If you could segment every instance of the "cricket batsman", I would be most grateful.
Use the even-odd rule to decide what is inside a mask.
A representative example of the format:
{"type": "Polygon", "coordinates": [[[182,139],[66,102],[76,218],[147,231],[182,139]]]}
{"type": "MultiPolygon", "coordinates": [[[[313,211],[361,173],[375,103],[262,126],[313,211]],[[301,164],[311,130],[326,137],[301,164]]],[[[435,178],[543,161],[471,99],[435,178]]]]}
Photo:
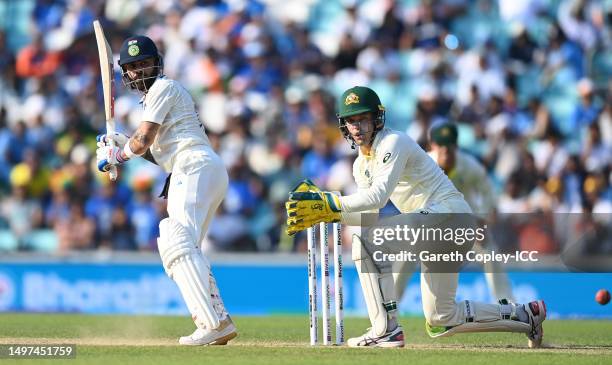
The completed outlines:
{"type": "MultiPolygon", "coordinates": [[[[448,178],[430,157],[411,139],[405,134],[385,128],[385,110],[377,94],[370,88],[357,86],[346,90],[338,101],[338,121],[341,132],[351,145],[359,150],[353,168],[353,174],[358,187],[357,193],[346,196],[338,196],[330,192],[322,191],[313,185],[307,188],[302,184],[290,194],[286,204],[287,214],[287,234],[293,234],[320,222],[340,222],[350,225],[361,225],[360,213],[377,211],[386,205],[389,198],[402,213],[415,213],[410,216],[431,215],[442,213],[472,213],[470,207],[448,178]]],[[[539,347],[543,336],[542,324],[546,317],[546,308],[544,302],[540,300],[523,305],[513,303],[487,304],[468,300],[456,302],[456,293],[458,282],[458,272],[442,273],[431,269],[423,262],[421,276],[421,293],[428,334],[432,337],[450,336],[456,333],[497,331],[504,332],[521,332],[527,335],[530,347],[539,347]]],[[[366,243],[357,235],[353,235],[352,246],[352,257],[356,265],[367,308],[371,326],[362,336],[348,339],[347,344],[351,347],[404,347],[404,332],[397,320],[396,292],[392,273],[378,269],[377,264],[365,248],[366,243]]]]}
{"type": "Polygon", "coordinates": [[[163,71],[163,59],[152,40],[144,36],[134,36],[125,40],[120,50],[119,64],[124,85],[129,89],[142,94],[142,121],[131,138],[116,132],[112,137],[117,146],[110,145],[106,135],[98,135],[97,165],[100,172],[108,171],[111,165],[120,165],[131,159],[141,156],[158,165],[170,174],[163,193],[168,199],[167,209],[168,217],[159,222],[160,235],[157,241],[160,255],[166,273],[178,286],[197,328],[191,335],[179,338],[179,343],[183,345],[224,345],[237,335],[236,328],[226,310],[208,262],[201,249],[201,244],[216,210],[224,198],[228,185],[228,176],[222,160],[213,150],[195,108],[192,97],[179,83],[164,76],[163,71]]]}
{"type": "MultiPolygon", "coordinates": [[[[495,200],[492,185],[484,167],[472,156],[458,149],[457,145],[458,135],[457,126],[453,123],[443,121],[433,124],[429,131],[429,140],[431,148],[428,154],[443,170],[454,185],[462,194],[474,213],[481,219],[486,220],[494,212],[495,200]]],[[[511,285],[507,275],[496,261],[488,261],[483,264],[484,268],[485,279],[493,297],[500,301],[507,301],[514,302],[511,285]]],[[[411,270],[407,266],[394,271],[396,289],[398,301],[400,302],[407,284],[411,276],[411,270]]],[[[484,251],[486,246],[493,242],[476,242],[474,249],[480,251],[484,251]]]]}

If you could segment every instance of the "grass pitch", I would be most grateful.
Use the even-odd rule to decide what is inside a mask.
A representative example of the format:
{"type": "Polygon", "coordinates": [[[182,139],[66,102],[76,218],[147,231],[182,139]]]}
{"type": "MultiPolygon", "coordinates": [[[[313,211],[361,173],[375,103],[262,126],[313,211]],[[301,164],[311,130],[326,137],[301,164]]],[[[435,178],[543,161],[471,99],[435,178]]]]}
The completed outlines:
{"type": "MultiPolygon", "coordinates": [[[[134,316],[102,316],[67,314],[0,314],[0,344],[77,344],[77,359],[53,360],[24,359],[14,360],[0,359],[3,364],[15,363],[22,364],[38,363],[61,364],[212,364],[384,364],[397,363],[422,364],[521,364],[609,364],[612,358],[612,321],[546,320],[545,325],[545,348],[528,350],[526,337],[521,334],[501,334],[497,333],[458,335],[453,337],[434,340],[425,335],[423,318],[405,318],[401,320],[406,336],[406,349],[353,349],[345,347],[309,347],[308,317],[301,316],[234,317],[240,336],[226,346],[202,347],[185,347],[176,345],[178,337],[193,331],[193,323],[186,317],[134,316]]],[[[347,336],[360,335],[368,325],[368,320],[360,318],[348,318],[345,322],[347,336]]]]}

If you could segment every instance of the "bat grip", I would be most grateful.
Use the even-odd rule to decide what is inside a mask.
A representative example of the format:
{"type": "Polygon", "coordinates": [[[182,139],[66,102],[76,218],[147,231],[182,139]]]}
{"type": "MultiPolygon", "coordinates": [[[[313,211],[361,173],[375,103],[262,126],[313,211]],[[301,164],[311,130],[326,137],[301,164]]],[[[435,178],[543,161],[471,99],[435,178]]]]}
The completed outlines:
{"type": "Polygon", "coordinates": [[[116,180],[117,176],[117,169],[115,165],[111,165],[110,168],[109,172],[110,180],[114,182],[116,180]]]}
{"type": "MultiPolygon", "coordinates": [[[[117,167],[114,165],[110,165],[109,174],[110,180],[114,182],[115,180],[116,182],[117,174],[117,167]]],[[[115,146],[115,142],[111,139],[108,140],[108,141],[110,145],[114,147],[115,146]]]]}

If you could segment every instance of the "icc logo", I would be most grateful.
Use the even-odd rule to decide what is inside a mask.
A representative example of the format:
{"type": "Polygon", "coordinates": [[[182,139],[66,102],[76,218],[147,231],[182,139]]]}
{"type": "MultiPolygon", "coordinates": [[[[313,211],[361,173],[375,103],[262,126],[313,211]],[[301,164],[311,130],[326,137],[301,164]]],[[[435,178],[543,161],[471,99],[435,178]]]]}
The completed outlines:
{"type": "Polygon", "coordinates": [[[11,308],[14,302],[15,290],[13,282],[10,277],[0,272],[0,310],[3,310],[11,308]]]}

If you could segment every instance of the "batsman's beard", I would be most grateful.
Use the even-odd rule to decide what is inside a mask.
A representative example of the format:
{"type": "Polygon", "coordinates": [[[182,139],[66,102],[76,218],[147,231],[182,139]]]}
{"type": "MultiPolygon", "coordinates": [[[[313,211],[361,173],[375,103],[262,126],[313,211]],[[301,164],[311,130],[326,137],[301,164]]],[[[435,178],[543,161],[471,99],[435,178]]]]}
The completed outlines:
{"type": "Polygon", "coordinates": [[[122,77],[124,84],[127,88],[141,92],[146,94],[161,73],[161,67],[157,65],[145,68],[132,71],[136,74],[132,79],[128,71],[122,71],[123,73],[122,77]],[[151,69],[151,75],[145,75],[145,71],[149,71],[147,70],[151,69]]]}

